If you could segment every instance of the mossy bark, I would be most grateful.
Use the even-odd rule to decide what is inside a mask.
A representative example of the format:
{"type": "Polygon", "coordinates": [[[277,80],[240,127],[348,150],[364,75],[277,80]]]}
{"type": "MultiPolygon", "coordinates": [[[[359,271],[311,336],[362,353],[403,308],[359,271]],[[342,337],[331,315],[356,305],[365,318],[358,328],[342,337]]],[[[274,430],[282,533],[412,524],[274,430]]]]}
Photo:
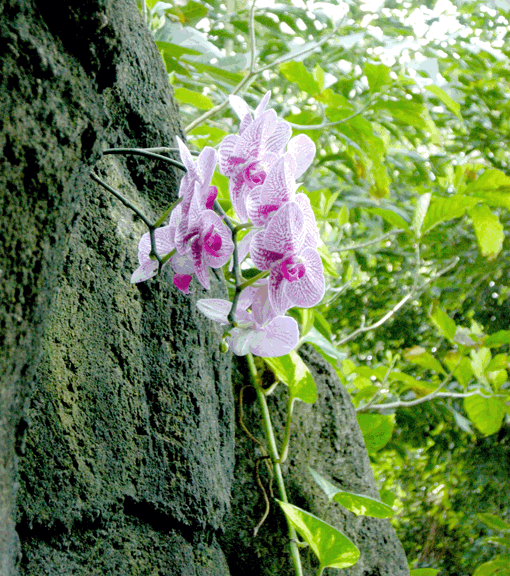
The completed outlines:
{"type": "MultiPolygon", "coordinates": [[[[242,360],[232,373],[232,356],[218,353],[218,329],[198,313],[194,304],[204,293],[198,286],[190,298],[172,288],[170,272],[146,284],[132,286],[128,280],[137,263],[137,242],[145,227],[130,211],[89,179],[91,167],[153,219],[175,199],[181,173],[165,164],[137,157],[101,157],[101,150],[111,146],[144,147],[175,145],[175,134],[183,135],[162,61],[133,2],[126,0],[97,0],[81,3],[4,0],[1,4],[0,142],[3,160],[0,165],[1,273],[0,344],[0,572],[2,576],[51,574],[166,575],[291,574],[284,540],[280,516],[275,512],[256,541],[250,533],[261,512],[261,497],[253,477],[254,449],[235,428],[234,392],[248,376],[242,360]]],[[[305,356],[318,376],[322,398],[314,408],[299,406],[288,473],[292,501],[321,515],[324,502],[306,475],[304,466],[312,465],[349,486],[375,495],[373,479],[349,399],[323,361],[307,351],[305,356]]],[[[403,553],[387,522],[360,521],[337,511],[327,516],[361,545],[364,557],[352,575],[407,574],[403,553]]],[[[211,296],[225,296],[225,287],[212,276],[211,296]]],[[[279,410],[285,396],[275,396],[273,407],[279,410]]],[[[258,415],[247,406],[249,420],[258,421],[258,415]]],[[[281,430],[281,413],[274,423],[281,430]]]]}

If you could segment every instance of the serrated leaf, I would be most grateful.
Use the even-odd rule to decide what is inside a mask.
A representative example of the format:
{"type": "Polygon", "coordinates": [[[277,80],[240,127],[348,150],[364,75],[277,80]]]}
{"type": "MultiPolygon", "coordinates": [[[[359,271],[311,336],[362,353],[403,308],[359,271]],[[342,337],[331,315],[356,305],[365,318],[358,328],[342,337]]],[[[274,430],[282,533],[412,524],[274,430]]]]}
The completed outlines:
{"type": "Polygon", "coordinates": [[[430,307],[429,312],[429,316],[440,332],[448,341],[452,342],[455,336],[456,330],[457,328],[455,322],[442,310],[438,307],[439,301],[433,301],[430,307]]]}
{"type": "Polygon", "coordinates": [[[174,95],[177,101],[186,104],[190,104],[201,110],[209,110],[214,107],[213,101],[208,97],[197,92],[192,91],[186,88],[174,88],[174,95]]]}
{"type": "Polygon", "coordinates": [[[394,516],[394,511],[390,506],[370,497],[344,491],[338,488],[333,484],[324,478],[309,466],[309,471],[316,482],[326,494],[330,500],[334,500],[344,507],[357,515],[381,518],[388,518],[394,516]]]}
{"type": "Polygon", "coordinates": [[[355,564],[359,558],[360,553],[356,546],[344,535],[334,527],[321,520],[315,516],[293,505],[277,500],[288,520],[300,535],[308,544],[318,558],[320,566],[319,571],[325,567],[342,568],[346,568],[355,564]]]}
{"type": "Polygon", "coordinates": [[[358,423],[362,432],[366,447],[369,454],[376,452],[385,446],[391,438],[394,426],[394,415],[388,415],[370,414],[358,413],[357,416],[358,423]]]}
{"type": "Polygon", "coordinates": [[[372,93],[380,92],[383,87],[392,85],[392,80],[390,75],[391,69],[387,66],[383,64],[375,64],[367,63],[364,68],[364,72],[367,77],[370,91],[372,93]]]}
{"type": "Polygon", "coordinates": [[[290,82],[296,83],[301,90],[311,95],[320,93],[320,86],[313,76],[306,68],[302,62],[291,61],[280,65],[279,69],[282,75],[290,82]]]}
{"type": "Polygon", "coordinates": [[[460,105],[456,102],[442,89],[435,85],[429,85],[424,87],[430,92],[438,99],[454,114],[461,120],[463,119],[460,113],[460,105]]]}
{"type": "Polygon", "coordinates": [[[482,204],[473,207],[470,212],[476,236],[481,254],[487,258],[492,259],[496,257],[502,249],[504,237],[503,227],[497,215],[492,212],[486,204],[482,204]]]}
{"type": "Polygon", "coordinates": [[[481,433],[487,436],[495,433],[500,430],[505,414],[505,404],[499,398],[482,396],[478,394],[464,398],[464,408],[470,420],[481,433]]]}

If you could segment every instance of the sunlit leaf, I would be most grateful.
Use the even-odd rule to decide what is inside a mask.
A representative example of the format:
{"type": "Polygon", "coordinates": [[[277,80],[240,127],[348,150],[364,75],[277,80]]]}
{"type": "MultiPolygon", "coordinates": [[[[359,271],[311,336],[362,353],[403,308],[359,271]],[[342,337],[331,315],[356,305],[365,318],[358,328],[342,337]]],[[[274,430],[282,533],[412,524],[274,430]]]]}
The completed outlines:
{"type": "Polygon", "coordinates": [[[376,452],[385,446],[391,438],[394,426],[394,415],[385,415],[358,413],[357,416],[358,423],[362,432],[366,447],[369,454],[376,452]]]}
{"type": "Polygon", "coordinates": [[[359,558],[360,553],[356,546],[345,536],[335,528],[311,514],[295,506],[278,500],[278,502],[289,521],[304,540],[310,547],[318,558],[320,564],[320,568],[330,567],[337,568],[346,568],[355,564],[359,558]]]}
{"type": "Polygon", "coordinates": [[[311,73],[307,70],[302,62],[291,61],[280,65],[279,69],[282,75],[290,82],[297,83],[300,89],[309,94],[312,95],[316,94],[320,92],[320,86],[311,73]]]}
{"type": "Polygon", "coordinates": [[[410,348],[405,351],[404,356],[406,360],[430,370],[434,371],[438,373],[445,374],[445,372],[442,366],[439,361],[435,358],[423,348],[419,346],[415,346],[410,348]]]}
{"type": "Polygon", "coordinates": [[[392,84],[392,80],[390,75],[391,69],[387,66],[383,64],[375,64],[367,63],[364,68],[364,72],[368,80],[370,92],[373,93],[380,92],[381,89],[392,84]]]}
{"type": "Polygon", "coordinates": [[[473,207],[470,211],[471,216],[481,254],[489,259],[493,259],[502,249],[504,237],[503,227],[499,220],[498,216],[491,211],[487,205],[482,204],[473,207]]]}
{"type": "Polygon", "coordinates": [[[429,316],[440,332],[445,338],[451,342],[453,341],[457,328],[455,323],[444,311],[439,308],[439,302],[435,300],[432,303],[429,310],[429,316]]]}
{"type": "Polygon", "coordinates": [[[394,516],[394,510],[389,506],[371,497],[348,492],[342,490],[327,480],[309,466],[309,471],[316,482],[326,494],[330,500],[334,500],[344,507],[357,515],[367,516],[379,518],[386,518],[394,516]]]}
{"type": "Polygon", "coordinates": [[[182,103],[186,104],[190,104],[201,110],[208,110],[214,107],[214,104],[210,98],[197,92],[192,91],[185,88],[175,88],[174,93],[176,100],[182,103]]]}
{"type": "Polygon", "coordinates": [[[464,408],[469,418],[478,430],[483,434],[487,436],[496,433],[501,428],[505,414],[505,404],[499,398],[493,397],[487,397],[478,394],[464,398],[464,408]]]}
{"type": "Polygon", "coordinates": [[[478,516],[480,520],[490,528],[494,530],[501,531],[510,531],[510,524],[506,522],[498,516],[492,514],[486,513],[479,513],[478,516]]]}
{"type": "Polygon", "coordinates": [[[453,98],[442,89],[435,85],[427,85],[425,88],[430,92],[437,98],[452,112],[462,121],[462,117],[460,111],[460,104],[454,101],[453,98]]]}
{"type": "Polygon", "coordinates": [[[296,352],[292,352],[284,356],[264,359],[275,375],[281,382],[288,386],[290,396],[311,404],[315,403],[317,396],[317,391],[315,383],[311,374],[308,368],[300,357],[296,352]]]}
{"type": "Polygon", "coordinates": [[[418,569],[410,570],[410,576],[436,576],[440,571],[439,569],[427,568],[422,568],[418,569]]]}
{"type": "Polygon", "coordinates": [[[313,327],[312,327],[302,340],[305,342],[309,342],[315,346],[321,353],[327,357],[330,362],[332,359],[336,361],[340,361],[346,358],[346,354],[341,352],[329,341],[313,327]]]}

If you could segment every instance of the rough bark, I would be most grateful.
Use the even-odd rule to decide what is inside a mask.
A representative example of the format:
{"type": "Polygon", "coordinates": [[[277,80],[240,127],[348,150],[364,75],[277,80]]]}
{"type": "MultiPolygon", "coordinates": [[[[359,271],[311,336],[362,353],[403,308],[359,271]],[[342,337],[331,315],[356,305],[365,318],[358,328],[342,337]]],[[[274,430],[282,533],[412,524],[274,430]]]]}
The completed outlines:
{"type": "MultiPolygon", "coordinates": [[[[112,146],[171,146],[182,130],[161,59],[133,3],[126,0],[96,0],[84,3],[20,1],[1,1],[0,41],[2,60],[0,124],[1,245],[0,374],[0,572],[2,576],[51,574],[234,575],[243,573],[290,574],[281,515],[271,516],[257,541],[250,534],[261,512],[261,497],[252,476],[253,448],[242,435],[234,437],[235,409],[232,388],[247,378],[242,361],[231,378],[231,356],[219,354],[217,329],[198,313],[194,305],[202,290],[187,298],[172,288],[169,273],[145,285],[131,286],[128,279],[136,264],[137,242],[145,227],[130,211],[88,179],[91,167],[153,218],[175,199],[180,173],[166,165],[137,157],[101,159],[100,150],[112,146]]],[[[288,478],[293,501],[323,516],[324,501],[303,470],[309,464],[350,488],[376,495],[368,460],[347,394],[323,361],[308,350],[305,355],[318,379],[321,398],[316,407],[299,406],[288,478]]],[[[360,544],[364,558],[349,575],[408,574],[402,550],[387,522],[359,520],[330,508],[327,517],[360,544]]],[[[211,296],[222,297],[226,288],[214,281],[211,296]]],[[[283,391],[273,399],[278,410],[284,400],[283,391]]],[[[249,403],[247,418],[258,421],[249,403]]]]}

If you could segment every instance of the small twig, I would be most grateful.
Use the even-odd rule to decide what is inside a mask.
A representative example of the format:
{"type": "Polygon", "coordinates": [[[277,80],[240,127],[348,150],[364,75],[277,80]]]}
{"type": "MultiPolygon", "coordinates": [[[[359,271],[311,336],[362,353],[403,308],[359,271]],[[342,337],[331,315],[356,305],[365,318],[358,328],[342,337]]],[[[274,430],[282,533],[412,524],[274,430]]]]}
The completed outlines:
{"type": "Polygon", "coordinates": [[[357,244],[354,244],[330,250],[331,252],[338,253],[348,251],[353,251],[361,249],[380,242],[391,236],[400,234],[406,231],[403,229],[396,229],[386,233],[379,237],[372,240],[357,244]]]}
{"type": "Polygon", "coordinates": [[[187,171],[184,165],[180,162],[171,158],[142,149],[136,148],[112,148],[110,149],[103,150],[103,155],[114,154],[129,154],[138,155],[150,158],[164,161],[186,172],[187,171]]]}
{"type": "Polygon", "coordinates": [[[369,402],[365,406],[356,408],[356,412],[366,410],[376,401],[381,394],[381,389],[384,389],[388,381],[390,374],[394,367],[397,360],[397,356],[394,357],[387,370],[379,388],[369,402]]]}

